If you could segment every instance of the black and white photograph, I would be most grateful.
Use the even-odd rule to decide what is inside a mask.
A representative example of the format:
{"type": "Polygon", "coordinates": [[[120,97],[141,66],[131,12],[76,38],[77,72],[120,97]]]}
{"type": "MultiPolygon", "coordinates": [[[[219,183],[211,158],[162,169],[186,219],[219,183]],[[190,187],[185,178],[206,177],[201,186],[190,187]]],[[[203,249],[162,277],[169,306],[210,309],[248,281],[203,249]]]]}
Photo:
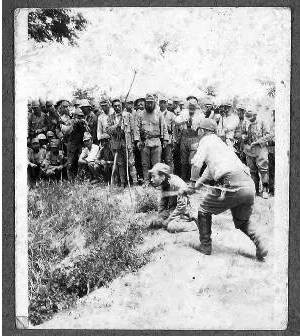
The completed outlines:
{"type": "Polygon", "coordinates": [[[291,24],[291,9],[282,7],[51,7],[45,8],[19,8],[14,11],[15,98],[15,315],[17,328],[26,329],[218,330],[286,330],[288,321],[289,172],[290,128],[291,24]]]}

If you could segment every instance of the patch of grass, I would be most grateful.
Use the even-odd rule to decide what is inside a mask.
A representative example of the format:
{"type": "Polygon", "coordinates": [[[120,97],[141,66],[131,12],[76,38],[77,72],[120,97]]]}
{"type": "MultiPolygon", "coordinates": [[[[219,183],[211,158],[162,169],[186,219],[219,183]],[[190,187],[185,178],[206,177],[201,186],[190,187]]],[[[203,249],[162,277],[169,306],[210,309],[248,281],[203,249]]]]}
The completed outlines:
{"type": "Polygon", "coordinates": [[[135,199],[136,201],[135,212],[140,213],[144,213],[158,210],[158,191],[153,188],[136,188],[135,191],[135,199]]]}
{"type": "Polygon", "coordinates": [[[61,309],[68,308],[80,297],[85,295],[94,289],[104,285],[127,271],[134,272],[148,261],[149,253],[141,253],[135,247],[142,242],[143,225],[141,216],[133,216],[127,209],[123,209],[117,197],[107,197],[106,191],[100,188],[91,190],[88,184],[83,183],[75,184],[66,182],[48,185],[44,183],[29,192],[28,205],[29,229],[29,319],[34,326],[50,318],[53,314],[61,309]]]}

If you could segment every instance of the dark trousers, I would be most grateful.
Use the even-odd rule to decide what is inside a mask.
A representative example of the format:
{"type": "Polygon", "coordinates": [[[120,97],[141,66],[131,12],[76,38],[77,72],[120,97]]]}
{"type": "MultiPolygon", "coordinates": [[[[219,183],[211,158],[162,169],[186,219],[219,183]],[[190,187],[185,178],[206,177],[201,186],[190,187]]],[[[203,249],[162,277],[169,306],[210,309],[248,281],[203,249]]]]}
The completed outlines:
{"type": "Polygon", "coordinates": [[[270,153],[268,154],[269,166],[269,192],[273,194],[274,194],[274,190],[275,174],[275,155],[274,153],[270,153]]]}

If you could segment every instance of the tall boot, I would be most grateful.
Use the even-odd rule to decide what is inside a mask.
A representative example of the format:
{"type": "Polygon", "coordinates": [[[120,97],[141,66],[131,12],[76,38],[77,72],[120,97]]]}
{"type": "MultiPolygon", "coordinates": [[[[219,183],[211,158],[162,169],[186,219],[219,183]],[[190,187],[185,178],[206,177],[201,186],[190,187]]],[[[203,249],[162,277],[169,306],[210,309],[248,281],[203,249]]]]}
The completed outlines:
{"type": "Polygon", "coordinates": [[[262,261],[264,261],[264,258],[267,256],[268,252],[262,241],[259,236],[255,231],[247,229],[241,228],[239,229],[244,233],[252,240],[256,247],[256,256],[257,260],[262,261]]]}
{"type": "Polygon", "coordinates": [[[199,232],[200,240],[200,244],[199,248],[197,248],[198,251],[206,255],[211,255],[212,250],[211,235],[212,215],[210,214],[204,214],[200,212],[198,212],[198,219],[197,224],[199,232]]]}

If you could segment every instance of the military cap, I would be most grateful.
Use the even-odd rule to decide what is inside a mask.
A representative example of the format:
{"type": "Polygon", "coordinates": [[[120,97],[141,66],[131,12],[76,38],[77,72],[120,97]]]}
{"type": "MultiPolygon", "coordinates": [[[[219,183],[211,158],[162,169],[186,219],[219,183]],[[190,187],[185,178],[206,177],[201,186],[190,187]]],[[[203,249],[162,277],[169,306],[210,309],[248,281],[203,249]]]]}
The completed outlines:
{"type": "Polygon", "coordinates": [[[128,103],[132,103],[136,100],[132,97],[134,96],[131,96],[131,95],[127,97],[126,102],[128,103]]]}
{"type": "Polygon", "coordinates": [[[145,98],[144,97],[140,97],[136,99],[134,103],[136,105],[141,101],[145,102],[145,98]]]}
{"type": "Polygon", "coordinates": [[[84,134],[83,141],[89,140],[93,138],[92,137],[90,133],[89,132],[85,132],[84,134]]]}
{"type": "Polygon", "coordinates": [[[84,116],[84,114],[80,108],[76,108],[74,112],[74,115],[77,116],[84,116]]]}
{"type": "Polygon", "coordinates": [[[107,98],[101,98],[100,101],[100,105],[109,105],[109,99],[107,98]]]}
{"type": "Polygon", "coordinates": [[[236,105],[237,110],[238,109],[241,109],[246,110],[246,107],[244,103],[240,102],[239,101],[236,105]]]}
{"type": "Polygon", "coordinates": [[[102,133],[104,134],[101,134],[99,140],[101,140],[110,139],[110,135],[106,133],[102,133]]]}
{"type": "Polygon", "coordinates": [[[60,140],[58,139],[52,139],[49,144],[50,147],[55,148],[59,148],[60,144],[60,140]]]}
{"type": "Polygon", "coordinates": [[[213,97],[211,96],[206,96],[202,99],[201,103],[204,105],[213,105],[213,97]]]}
{"type": "Polygon", "coordinates": [[[180,102],[180,99],[176,96],[172,98],[173,102],[180,102]]]}
{"type": "Polygon", "coordinates": [[[70,104],[68,100],[62,100],[61,102],[61,106],[69,106],[70,104]]]}
{"type": "Polygon", "coordinates": [[[213,119],[205,118],[201,120],[200,121],[198,127],[199,128],[211,131],[216,132],[217,128],[217,124],[216,123],[213,119]]]}
{"type": "Polygon", "coordinates": [[[46,136],[47,138],[53,136],[51,137],[55,136],[54,132],[50,131],[47,131],[46,136]]]}
{"type": "Polygon", "coordinates": [[[226,99],[219,105],[222,106],[232,106],[232,104],[233,104],[231,99],[226,99]]]}
{"type": "Polygon", "coordinates": [[[168,100],[165,96],[161,96],[159,100],[159,103],[161,101],[168,102],[168,100]]]}
{"type": "Polygon", "coordinates": [[[46,106],[53,106],[54,105],[52,100],[47,100],[46,102],[46,106]]]}
{"type": "Polygon", "coordinates": [[[40,106],[45,106],[46,105],[45,100],[44,100],[41,98],[39,98],[39,102],[40,106]]]}
{"type": "Polygon", "coordinates": [[[170,168],[167,164],[161,163],[156,163],[150,171],[149,169],[149,172],[150,174],[155,173],[159,173],[164,174],[168,176],[172,173],[171,172],[170,168]]]}
{"type": "Polygon", "coordinates": [[[120,98],[115,97],[115,98],[112,99],[111,102],[113,104],[116,102],[120,102],[121,103],[122,102],[120,98]]]}
{"type": "Polygon", "coordinates": [[[188,101],[188,106],[193,107],[198,107],[198,100],[194,98],[190,98],[188,101]]]}
{"type": "Polygon", "coordinates": [[[40,107],[40,106],[37,100],[33,100],[32,103],[32,108],[35,108],[40,107]]]}
{"type": "Polygon", "coordinates": [[[41,133],[39,135],[38,133],[38,137],[37,135],[38,140],[46,140],[47,139],[45,135],[46,134],[41,133]]]}
{"type": "Polygon", "coordinates": [[[145,101],[155,101],[155,99],[153,95],[151,94],[146,94],[145,99],[145,101]]]}
{"type": "Polygon", "coordinates": [[[80,107],[85,107],[89,106],[90,107],[91,106],[89,101],[86,99],[82,99],[80,102],[80,107]]]}
{"type": "Polygon", "coordinates": [[[38,143],[39,143],[39,139],[38,138],[34,138],[31,140],[31,144],[38,143]]]}
{"type": "Polygon", "coordinates": [[[198,104],[198,98],[192,95],[191,95],[187,97],[186,100],[187,101],[192,100],[190,99],[195,99],[197,102],[198,104]]]}
{"type": "Polygon", "coordinates": [[[184,101],[182,100],[180,100],[179,105],[185,105],[184,101]]]}

